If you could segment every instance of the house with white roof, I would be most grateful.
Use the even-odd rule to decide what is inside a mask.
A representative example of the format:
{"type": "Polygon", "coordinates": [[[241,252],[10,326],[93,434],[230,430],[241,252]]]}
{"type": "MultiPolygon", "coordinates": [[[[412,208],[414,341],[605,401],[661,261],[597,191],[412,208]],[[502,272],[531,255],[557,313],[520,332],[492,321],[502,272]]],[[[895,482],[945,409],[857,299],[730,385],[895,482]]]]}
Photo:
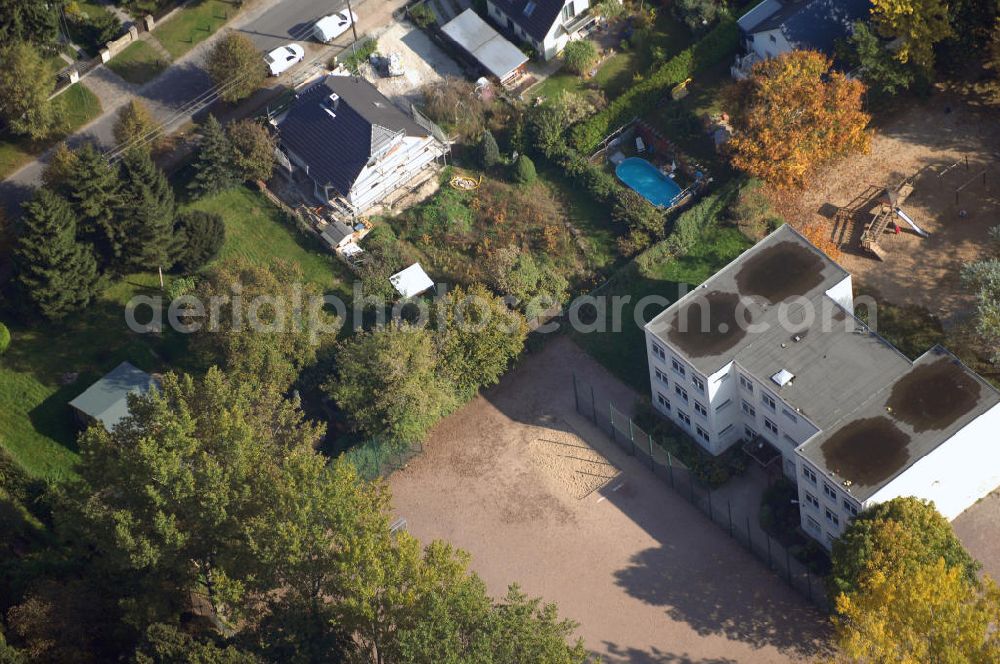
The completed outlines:
{"type": "Polygon", "coordinates": [[[913,362],[855,316],[851,275],[790,227],[784,225],[697,288],[685,295],[644,326],[653,406],[715,456],[737,444],[756,457],[773,459],[798,486],[802,529],[828,548],[843,532],[851,518],[869,506],[904,495],[933,500],[941,513],[951,520],[1000,484],[1000,393],[941,346],[932,348],[913,362]]]}

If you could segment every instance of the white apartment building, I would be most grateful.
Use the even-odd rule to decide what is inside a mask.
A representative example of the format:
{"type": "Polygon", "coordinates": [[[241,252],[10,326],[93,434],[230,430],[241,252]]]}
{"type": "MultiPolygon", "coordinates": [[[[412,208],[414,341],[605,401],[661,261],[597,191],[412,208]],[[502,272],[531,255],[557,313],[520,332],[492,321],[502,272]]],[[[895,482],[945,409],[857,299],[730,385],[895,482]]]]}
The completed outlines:
{"type": "Polygon", "coordinates": [[[802,529],[827,547],[844,531],[850,519],[868,506],[900,496],[915,496],[934,501],[938,509],[951,520],[1000,483],[1000,393],[942,348],[934,347],[913,362],[855,317],[851,276],[791,228],[784,225],[649,322],[645,328],[653,405],[715,456],[736,444],[769,449],[780,460],[784,474],[798,483],[802,529]]]}

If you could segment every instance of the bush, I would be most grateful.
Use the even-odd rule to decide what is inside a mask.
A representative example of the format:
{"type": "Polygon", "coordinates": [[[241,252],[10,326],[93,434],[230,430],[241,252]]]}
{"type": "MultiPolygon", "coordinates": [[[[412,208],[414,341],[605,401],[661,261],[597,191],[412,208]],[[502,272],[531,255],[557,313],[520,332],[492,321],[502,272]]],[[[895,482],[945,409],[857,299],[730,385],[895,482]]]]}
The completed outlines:
{"type": "Polygon", "coordinates": [[[11,335],[8,328],[0,321],[0,355],[3,355],[10,346],[11,339],[11,335]]]}
{"type": "Polygon", "coordinates": [[[181,247],[176,264],[178,270],[188,273],[196,271],[214,258],[218,253],[225,241],[225,226],[222,217],[217,214],[194,210],[185,212],[178,216],[174,227],[181,247]]]}
{"type": "Polygon", "coordinates": [[[424,30],[436,22],[436,16],[432,10],[422,3],[408,10],[408,17],[420,28],[424,30]]]}
{"type": "Polygon", "coordinates": [[[356,72],[361,64],[368,61],[370,56],[376,52],[378,47],[377,40],[369,38],[359,44],[355,50],[345,51],[346,55],[342,58],[335,58],[335,61],[351,72],[356,72]]]}
{"type": "Polygon", "coordinates": [[[609,103],[608,107],[574,128],[572,140],[578,151],[590,153],[613,128],[623,124],[633,117],[645,115],[675,86],[699,71],[721,62],[735,53],[739,43],[739,33],[735,20],[726,17],[700,41],[673,57],[648,77],[609,103]]]}
{"type": "Polygon", "coordinates": [[[564,49],[563,52],[565,63],[565,67],[570,71],[577,74],[583,74],[588,71],[598,58],[598,53],[594,43],[586,39],[571,41],[564,49]]]}
{"type": "Polygon", "coordinates": [[[537,174],[535,166],[532,160],[525,155],[520,155],[515,165],[515,179],[517,183],[524,185],[531,184],[535,182],[537,178],[537,174]]]}

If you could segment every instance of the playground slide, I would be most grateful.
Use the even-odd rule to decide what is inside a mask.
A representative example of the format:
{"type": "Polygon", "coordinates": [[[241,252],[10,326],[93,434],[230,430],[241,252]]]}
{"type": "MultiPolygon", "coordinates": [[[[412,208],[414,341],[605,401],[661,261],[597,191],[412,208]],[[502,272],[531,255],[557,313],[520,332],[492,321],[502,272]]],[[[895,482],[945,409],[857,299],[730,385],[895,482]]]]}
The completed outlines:
{"type": "Polygon", "coordinates": [[[928,238],[929,234],[923,230],[901,209],[897,207],[895,210],[896,215],[902,219],[921,237],[928,238]]]}

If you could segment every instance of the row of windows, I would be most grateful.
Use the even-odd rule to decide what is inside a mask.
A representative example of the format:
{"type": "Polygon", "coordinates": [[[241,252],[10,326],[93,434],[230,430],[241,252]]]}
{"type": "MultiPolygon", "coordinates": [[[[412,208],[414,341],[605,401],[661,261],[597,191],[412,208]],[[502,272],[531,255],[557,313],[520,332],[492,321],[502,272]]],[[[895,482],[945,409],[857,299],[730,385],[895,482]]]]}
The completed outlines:
{"type": "MultiPolygon", "coordinates": [[[[669,412],[672,409],[670,403],[666,396],[657,391],[657,401],[663,409],[669,412]]],[[[695,425],[695,433],[707,443],[711,442],[711,437],[709,433],[699,425],[695,425]]],[[[677,415],[678,419],[689,428],[691,427],[691,419],[685,412],[678,410],[677,415]]],[[[705,408],[696,402],[696,410],[699,406],[703,410],[705,408]]]]}
{"type": "MultiPolygon", "coordinates": [[[[855,504],[845,497],[841,502],[841,506],[846,513],[852,516],[857,516],[858,510],[855,504]]],[[[824,481],[824,494],[832,501],[832,505],[836,506],[838,498],[836,490],[824,481]]],[[[805,503],[818,510],[820,507],[820,503],[816,496],[808,491],[804,491],[805,503]]],[[[829,516],[830,508],[825,508],[828,515],[826,518],[839,526],[839,520],[835,514],[833,519],[829,516]]],[[[804,474],[810,479],[814,478],[816,474],[807,468],[804,468],[804,474]]]]}
{"type": "MultiPolygon", "coordinates": [[[[672,371],[683,378],[687,378],[687,370],[683,363],[675,358],[670,359],[672,371]]],[[[653,354],[657,356],[663,362],[667,362],[667,355],[665,349],[655,342],[651,344],[653,354]]],[[[700,393],[705,394],[705,382],[697,376],[691,375],[691,383],[700,393]]],[[[657,378],[661,378],[662,374],[659,369],[655,369],[657,378]]],[[[663,381],[666,382],[666,377],[663,375],[663,381]]]]}
{"type": "MultiPolygon", "coordinates": [[[[776,412],[776,400],[769,394],[761,389],[761,402],[772,411],[776,412]]],[[[740,384],[745,390],[751,394],[755,391],[753,382],[751,378],[744,374],[739,374],[740,384]]],[[[793,422],[798,422],[798,417],[787,408],[782,408],[783,415],[793,422]]]]}

